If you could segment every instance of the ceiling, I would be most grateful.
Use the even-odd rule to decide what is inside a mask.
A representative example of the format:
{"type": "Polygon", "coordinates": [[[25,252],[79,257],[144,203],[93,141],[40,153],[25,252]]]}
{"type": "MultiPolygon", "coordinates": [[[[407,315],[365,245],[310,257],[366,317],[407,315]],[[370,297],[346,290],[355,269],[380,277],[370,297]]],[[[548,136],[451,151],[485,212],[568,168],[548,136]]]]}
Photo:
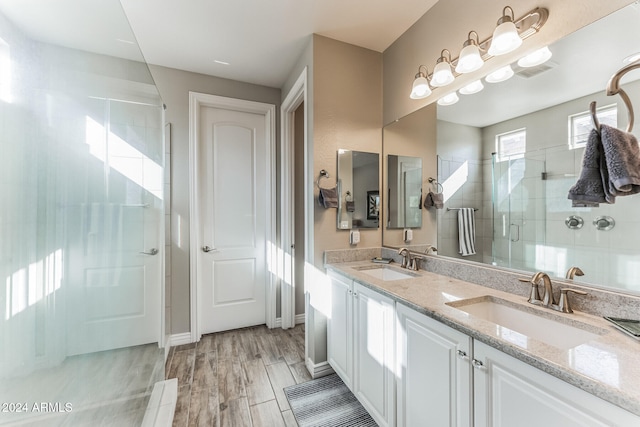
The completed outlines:
{"type": "Polygon", "coordinates": [[[438,0],[402,0],[402,8],[394,1],[382,0],[140,0],[0,0],[0,11],[33,39],[78,49],[133,59],[141,59],[133,41],[137,40],[146,61],[153,64],[278,88],[282,86],[309,41],[309,36],[315,33],[348,43],[382,52],[434,5],[438,0]],[[122,13],[120,2],[126,14],[126,19],[122,13]],[[127,18],[134,33],[129,30],[127,18]]]}

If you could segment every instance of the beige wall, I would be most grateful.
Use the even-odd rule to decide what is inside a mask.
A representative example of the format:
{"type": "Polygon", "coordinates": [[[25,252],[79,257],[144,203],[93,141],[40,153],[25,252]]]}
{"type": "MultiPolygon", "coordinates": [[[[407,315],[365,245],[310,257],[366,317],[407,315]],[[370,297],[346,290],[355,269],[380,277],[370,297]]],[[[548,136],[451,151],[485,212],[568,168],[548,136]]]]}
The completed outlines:
{"type": "Polygon", "coordinates": [[[190,231],[189,216],[190,199],[189,194],[189,91],[197,92],[274,104],[279,108],[281,95],[279,89],[271,88],[157,66],[150,66],[153,77],[166,106],[166,121],[171,123],[171,234],[171,308],[171,335],[190,331],[189,251],[189,235],[190,231]]]}
{"type": "Polygon", "coordinates": [[[453,58],[457,57],[469,31],[474,30],[478,33],[481,40],[491,35],[502,10],[506,3],[501,0],[441,0],[383,53],[384,115],[384,124],[389,123],[435,101],[439,97],[472,81],[485,76],[492,69],[511,63],[526,51],[547,45],[580,28],[626,5],[634,2],[629,0],[610,0],[605,2],[601,0],[522,0],[512,4],[516,19],[537,6],[549,9],[549,19],[540,32],[526,40],[521,48],[512,54],[493,58],[479,71],[458,77],[452,85],[435,90],[431,96],[421,100],[413,100],[408,97],[412,82],[420,64],[426,65],[431,73],[442,48],[450,49],[453,58]]]}
{"type": "MultiPolygon", "coordinates": [[[[382,54],[377,52],[333,40],[322,36],[314,35],[313,53],[314,71],[313,154],[314,180],[322,169],[328,170],[330,179],[323,179],[323,186],[332,186],[336,185],[337,165],[337,149],[344,149],[381,153],[382,143],[382,54]]],[[[328,249],[341,249],[350,248],[348,231],[337,229],[337,209],[324,209],[314,202],[314,262],[317,267],[323,267],[323,252],[328,249]]],[[[376,247],[381,246],[382,229],[360,229],[361,240],[357,247],[376,247]]],[[[317,197],[318,190],[314,187],[314,197],[317,197]]]]}

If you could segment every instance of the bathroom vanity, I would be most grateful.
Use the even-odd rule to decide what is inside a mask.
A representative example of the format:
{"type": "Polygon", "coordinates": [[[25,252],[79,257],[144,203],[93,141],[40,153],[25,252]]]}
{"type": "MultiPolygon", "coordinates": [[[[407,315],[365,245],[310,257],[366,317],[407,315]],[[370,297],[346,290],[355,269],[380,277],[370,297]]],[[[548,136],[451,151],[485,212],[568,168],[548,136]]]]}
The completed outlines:
{"type": "Polygon", "coordinates": [[[427,271],[408,271],[395,264],[380,266],[368,261],[327,264],[331,290],[331,311],[328,315],[328,361],[380,426],[446,425],[486,427],[497,426],[640,426],[640,370],[636,361],[640,343],[621,333],[600,317],[576,311],[572,314],[559,313],[548,308],[528,304],[525,297],[427,271]]]}

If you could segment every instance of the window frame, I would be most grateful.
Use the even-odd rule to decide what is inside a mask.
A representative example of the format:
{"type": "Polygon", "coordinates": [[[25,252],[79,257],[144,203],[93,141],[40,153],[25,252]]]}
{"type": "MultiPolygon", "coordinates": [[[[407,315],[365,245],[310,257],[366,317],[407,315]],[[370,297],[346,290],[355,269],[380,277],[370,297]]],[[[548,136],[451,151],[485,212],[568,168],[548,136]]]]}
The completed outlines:
{"type": "Polygon", "coordinates": [[[524,127],[501,133],[495,135],[495,140],[496,160],[499,162],[515,159],[523,158],[526,152],[527,129],[528,128],[524,127]],[[524,134],[524,140],[521,152],[510,154],[505,154],[502,149],[502,145],[501,143],[503,139],[510,136],[516,135],[518,134],[524,134]]]}
{"type": "MultiPolygon", "coordinates": [[[[591,124],[591,114],[589,110],[576,113],[568,116],[568,146],[569,150],[584,148],[588,139],[589,132],[578,135],[574,133],[575,129],[574,123],[575,124],[577,120],[586,120],[591,124]]],[[[596,108],[596,114],[600,122],[617,128],[618,107],[617,103],[607,105],[596,108]],[[613,117],[615,117],[615,123],[607,122],[609,121],[602,120],[602,113],[609,113],[614,112],[613,117]]]]}

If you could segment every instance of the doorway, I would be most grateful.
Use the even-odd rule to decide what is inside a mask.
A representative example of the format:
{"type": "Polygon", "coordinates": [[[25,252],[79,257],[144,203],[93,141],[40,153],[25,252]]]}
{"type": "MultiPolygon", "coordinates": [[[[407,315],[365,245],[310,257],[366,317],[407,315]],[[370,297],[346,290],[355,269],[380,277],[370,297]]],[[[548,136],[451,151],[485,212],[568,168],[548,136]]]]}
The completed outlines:
{"type": "Polygon", "coordinates": [[[192,341],[198,341],[202,334],[234,329],[266,323],[271,327],[275,316],[275,300],[271,270],[275,227],[273,166],[272,155],[274,150],[275,128],[273,124],[276,106],[191,92],[190,96],[191,202],[191,278],[192,341]]]}

